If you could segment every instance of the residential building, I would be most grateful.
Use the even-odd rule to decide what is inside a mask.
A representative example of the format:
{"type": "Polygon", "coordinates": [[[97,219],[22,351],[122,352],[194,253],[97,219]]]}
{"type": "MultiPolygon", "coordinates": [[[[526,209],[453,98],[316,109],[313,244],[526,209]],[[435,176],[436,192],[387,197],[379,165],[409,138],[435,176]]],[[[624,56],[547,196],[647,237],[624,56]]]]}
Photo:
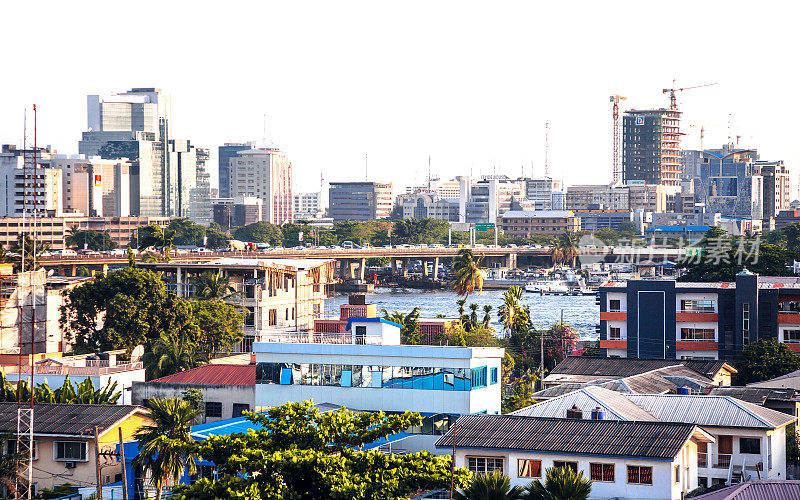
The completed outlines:
{"type": "Polygon", "coordinates": [[[292,171],[292,164],[285,153],[276,148],[271,147],[239,151],[236,156],[231,157],[229,161],[230,197],[257,197],[263,199],[263,211],[262,220],[278,225],[293,221],[292,171]]]}
{"type": "Polygon", "coordinates": [[[625,282],[607,282],[598,289],[600,308],[600,346],[610,356],[645,358],[676,359],[686,358],[733,359],[750,343],[762,339],[773,339],[785,344],[795,352],[800,352],[800,302],[797,297],[800,284],[796,278],[761,277],[745,270],[737,275],[734,283],[722,282],[696,283],[667,280],[632,280],[625,282]],[[646,324],[641,322],[641,318],[647,318],[646,324]]]}
{"type": "Polygon", "coordinates": [[[196,294],[194,277],[208,270],[221,273],[223,277],[228,278],[230,286],[241,295],[229,299],[247,311],[243,327],[245,336],[241,346],[241,352],[250,352],[252,343],[267,335],[278,332],[298,334],[312,330],[315,319],[322,317],[328,284],[334,280],[335,260],[316,259],[210,258],[206,261],[186,261],[174,260],[168,263],[153,263],[141,265],[161,272],[168,290],[173,291],[182,297],[192,297],[196,294]]]}
{"type": "Polygon", "coordinates": [[[102,217],[130,217],[130,162],[126,159],[105,160],[99,157],[86,158],[82,155],[52,155],[42,163],[49,168],[61,171],[61,196],[64,214],[73,216],[102,217]]]}
{"type": "Polygon", "coordinates": [[[524,487],[536,479],[543,480],[547,469],[558,467],[570,468],[592,481],[591,499],[621,498],[682,500],[686,494],[698,486],[698,447],[715,441],[708,432],[690,423],[606,420],[601,416],[591,419],[539,418],[511,415],[465,415],[458,419],[455,426],[435,443],[442,451],[455,449],[455,467],[466,467],[473,473],[501,472],[508,475],[512,485],[524,487]]]}
{"type": "Polygon", "coordinates": [[[782,211],[788,209],[791,201],[790,186],[790,172],[788,167],[781,161],[768,162],[766,161],[755,161],[755,173],[762,176],[763,182],[763,219],[767,220],[775,217],[782,211]]]}
{"type": "Polygon", "coordinates": [[[323,214],[325,210],[322,205],[322,198],[320,190],[315,192],[298,193],[294,195],[294,216],[296,220],[313,219],[323,214]]]}
{"type": "Polygon", "coordinates": [[[693,497],[697,500],[740,500],[792,498],[800,498],[800,481],[780,479],[781,480],[761,480],[744,482],[693,497]]]}
{"type": "Polygon", "coordinates": [[[432,177],[426,186],[408,186],[406,189],[406,194],[412,195],[419,194],[434,194],[440,199],[457,199],[460,197],[461,189],[461,184],[458,178],[450,180],[443,180],[438,177],[432,177]]]}
{"type": "Polygon", "coordinates": [[[794,209],[788,210],[783,210],[779,212],[775,218],[774,225],[774,230],[779,230],[784,228],[792,224],[800,222],[800,210],[794,209]]]}
{"type": "MultiPolygon", "coordinates": [[[[81,485],[97,485],[98,462],[104,464],[100,471],[100,482],[104,485],[118,481],[121,474],[121,464],[116,460],[105,461],[95,456],[95,431],[99,430],[97,440],[101,453],[114,453],[120,438],[120,428],[123,440],[132,440],[137,429],[150,423],[147,410],[138,406],[124,405],[47,404],[34,404],[33,419],[33,465],[32,473],[33,491],[37,493],[44,488],[49,489],[67,483],[81,485]]],[[[0,431],[9,434],[17,433],[17,403],[0,402],[0,431]]]]}
{"type": "Polygon", "coordinates": [[[334,221],[349,220],[361,221],[387,218],[391,216],[393,205],[393,189],[391,183],[368,182],[331,182],[329,192],[329,215],[334,221]]]}
{"type": "Polygon", "coordinates": [[[538,234],[556,236],[568,232],[576,232],[580,230],[580,219],[571,211],[542,210],[538,211],[518,211],[512,210],[504,213],[497,218],[497,228],[509,237],[529,238],[533,235],[538,234]]]}
{"type": "Polygon", "coordinates": [[[623,121],[622,156],[623,182],[643,181],[647,184],[658,184],[666,186],[679,186],[681,177],[680,118],[682,113],[676,109],[661,109],[648,110],[629,110],[624,113],[623,121]]]}
{"type": "Polygon", "coordinates": [[[146,406],[149,400],[155,398],[181,398],[186,389],[196,389],[202,391],[204,411],[201,422],[214,422],[226,419],[240,417],[244,411],[255,411],[255,364],[230,365],[208,364],[170,375],[154,379],[147,382],[133,382],[131,398],[134,404],[146,406]]]}
{"type": "Polygon", "coordinates": [[[800,370],[798,370],[769,380],[747,384],[748,387],[761,388],[786,389],[791,389],[800,391],[800,370]]]}
{"type": "Polygon", "coordinates": [[[797,417],[726,396],[677,394],[622,394],[599,387],[588,387],[515,411],[513,415],[546,418],[590,418],[586,415],[602,413],[605,419],[640,423],[647,421],[689,424],[698,426],[713,438],[697,444],[697,483],[706,487],[730,481],[755,479],[756,474],[765,479],[786,479],[786,426],[795,422],[797,417]]]}
{"type": "MultiPolygon", "coordinates": [[[[710,379],[716,386],[730,386],[732,375],[737,373],[736,369],[724,361],[691,359],[671,360],[574,356],[568,356],[551,370],[543,382],[545,389],[563,384],[599,384],[616,380],[625,380],[642,375],[655,374],[665,377],[677,377],[699,381],[710,379]],[[692,371],[687,373],[683,368],[692,371]]],[[[656,390],[651,386],[646,393],[659,393],[668,391],[656,390]]]]}
{"type": "Polygon", "coordinates": [[[228,143],[218,147],[218,170],[219,190],[217,198],[228,198],[232,197],[230,189],[230,159],[238,155],[240,151],[250,150],[255,148],[255,143],[251,141],[250,142],[228,143]]]}
{"type": "Polygon", "coordinates": [[[177,212],[178,179],[174,167],[170,165],[169,144],[171,133],[168,98],[164,92],[155,88],[135,88],[126,92],[108,95],[88,95],[87,100],[87,132],[83,132],[78,151],[87,157],[98,156],[107,159],[127,158],[130,163],[131,189],[131,214],[143,216],[174,216],[177,212]]]}
{"type": "Polygon", "coordinates": [[[255,197],[237,197],[235,198],[219,198],[212,200],[213,214],[213,221],[219,225],[223,231],[229,231],[233,228],[246,226],[263,220],[263,199],[255,197]]]}
{"type": "Polygon", "coordinates": [[[800,417],[800,391],[793,389],[772,388],[751,386],[745,387],[717,387],[711,388],[708,394],[718,396],[729,396],[734,398],[797,417],[800,417]]]}

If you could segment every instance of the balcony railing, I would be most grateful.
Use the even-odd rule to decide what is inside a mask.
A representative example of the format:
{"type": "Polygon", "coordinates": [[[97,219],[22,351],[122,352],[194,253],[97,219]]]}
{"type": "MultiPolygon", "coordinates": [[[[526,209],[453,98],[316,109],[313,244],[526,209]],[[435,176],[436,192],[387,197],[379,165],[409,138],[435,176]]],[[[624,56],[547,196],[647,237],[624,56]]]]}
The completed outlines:
{"type": "MultiPolygon", "coordinates": [[[[34,375],[85,375],[89,376],[110,374],[143,369],[143,362],[134,362],[132,363],[123,363],[112,366],[82,366],[60,365],[40,365],[34,366],[34,375]]],[[[9,365],[2,369],[8,374],[16,374],[21,372],[23,375],[30,374],[30,366],[22,366],[21,371],[19,366],[9,365]]]]}
{"type": "Polygon", "coordinates": [[[339,344],[381,345],[383,339],[379,336],[356,336],[355,340],[352,334],[348,333],[344,334],[330,333],[306,332],[264,332],[259,335],[258,342],[265,342],[300,343],[339,344]]]}

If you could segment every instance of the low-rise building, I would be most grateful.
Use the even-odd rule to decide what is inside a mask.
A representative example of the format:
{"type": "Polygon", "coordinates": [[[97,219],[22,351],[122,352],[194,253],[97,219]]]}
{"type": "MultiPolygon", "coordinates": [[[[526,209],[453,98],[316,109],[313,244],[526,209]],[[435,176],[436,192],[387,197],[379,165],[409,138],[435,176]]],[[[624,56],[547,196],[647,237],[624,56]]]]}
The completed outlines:
{"type": "MultiPolygon", "coordinates": [[[[102,463],[100,478],[103,485],[119,481],[121,474],[120,461],[100,459],[95,455],[95,430],[100,430],[97,437],[101,453],[115,453],[121,430],[123,441],[132,440],[139,427],[150,423],[147,410],[138,406],[122,405],[46,404],[35,404],[33,414],[33,464],[32,475],[34,492],[68,483],[75,485],[97,485],[97,463],[102,463]]],[[[17,432],[17,403],[0,403],[0,431],[13,434],[17,432]]]]}
{"type": "Polygon", "coordinates": [[[255,364],[208,364],[146,382],[142,381],[133,383],[131,396],[133,404],[146,406],[149,400],[155,398],[181,398],[186,389],[196,389],[202,391],[204,412],[202,418],[202,422],[213,422],[225,419],[240,417],[244,411],[255,411],[255,364]]]}
{"type": "Polygon", "coordinates": [[[442,451],[455,449],[455,467],[466,467],[474,473],[485,473],[498,470],[509,476],[512,485],[524,487],[534,480],[543,478],[548,468],[564,467],[583,472],[584,476],[592,481],[591,498],[669,499],[680,500],[698,485],[698,446],[712,444],[714,440],[710,434],[692,423],[671,423],[652,421],[627,421],[596,419],[538,418],[509,415],[467,415],[459,418],[453,428],[435,443],[442,451]]]}
{"type": "Polygon", "coordinates": [[[516,211],[512,210],[504,213],[497,218],[497,225],[499,230],[509,237],[529,238],[533,235],[539,234],[544,235],[559,235],[565,232],[575,232],[580,230],[580,219],[571,211],[555,211],[551,210],[533,211],[516,211]]]}

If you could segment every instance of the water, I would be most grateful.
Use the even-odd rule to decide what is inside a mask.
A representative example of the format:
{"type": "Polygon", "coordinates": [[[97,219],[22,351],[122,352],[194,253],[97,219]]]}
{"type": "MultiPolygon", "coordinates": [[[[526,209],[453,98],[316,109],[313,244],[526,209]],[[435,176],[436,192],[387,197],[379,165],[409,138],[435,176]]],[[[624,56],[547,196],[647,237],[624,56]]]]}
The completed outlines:
{"type": "MultiPolygon", "coordinates": [[[[599,322],[599,305],[595,304],[595,296],[574,296],[540,295],[526,292],[523,296],[523,305],[529,305],[533,323],[540,327],[546,327],[560,321],[562,309],[565,323],[575,328],[582,338],[597,338],[595,327],[599,322]]],[[[456,302],[460,297],[452,291],[436,290],[437,291],[378,287],[375,292],[366,294],[367,303],[377,305],[379,314],[382,309],[407,313],[417,306],[421,307],[421,317],[432,317],[443,314],[449,317],[458,317],[458,307],[456,302]]],[[[492,305],[492,322],[495,329],[501,331],[498,319],[499,309],[503,302],[503,290],[485,290],[480,294],[468,296],[464,312],[469,313],[468,305],[473,302],[479,304],[478,316],[481,320],[484,314],[483,305],[492,305]]],[[[333,300],[333,310],[328,312],[338,316],[339,305],[348,303],[347,294],[337,294],[333,300]]]]}

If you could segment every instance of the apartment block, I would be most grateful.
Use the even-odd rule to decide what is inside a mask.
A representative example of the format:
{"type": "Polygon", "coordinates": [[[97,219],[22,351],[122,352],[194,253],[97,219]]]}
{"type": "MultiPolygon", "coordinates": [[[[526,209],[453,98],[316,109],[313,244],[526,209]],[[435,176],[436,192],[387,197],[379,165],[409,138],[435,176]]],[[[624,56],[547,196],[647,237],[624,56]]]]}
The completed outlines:
{"type": "Polygon", "coordinates": [[[539,234],[555,236],[568,232],[575,232],[580,230],[580,219],[571,211],[552,211],[542,210],[540,211],[507,211],[501,216],[497,218],[497,228],[507,236],[512,237],[529,238],[533,235],[539,234]]]}
{"type": "Polygon", "coordinates": [[[255,143],[251,141],[250,142],[228,143],[218,147],[218,173],[219,187],[218,198],[228,198],[232,196],[230,193],[230,159],[238,155],[239,152],[255,148],[255,143]]]}
{"type": "Polygon", "coordinates": [[[681,112],[675,109],[634,110],[626,111],[623,118],[623,154],[622,163],[624,184],[633,180],[642,181],[648,184],[657,184],[676,187],[680,185],[681,174],[680,131],[681,112]]]}

